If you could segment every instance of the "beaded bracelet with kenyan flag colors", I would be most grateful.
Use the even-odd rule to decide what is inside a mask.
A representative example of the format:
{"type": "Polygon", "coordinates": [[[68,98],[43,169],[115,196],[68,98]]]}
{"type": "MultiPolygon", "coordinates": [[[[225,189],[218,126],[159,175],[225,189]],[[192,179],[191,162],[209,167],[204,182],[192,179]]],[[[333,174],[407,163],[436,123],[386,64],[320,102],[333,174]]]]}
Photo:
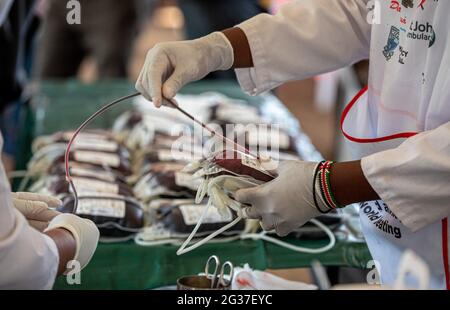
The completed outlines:
{"type": "Polygon", "coordinates": [[[316,183],[320,183],[319,184],[320,193],[323,193],[322,187],[318,177],[320,170],[321,166],[325,163],[325,161],[321,161],[316,167],[314,172],[312,188],[314,203],[316,208],[320,213],[325,214],[329,213],[332,209],[330,206],[329,207],[325,201],[325,204],[328,209],[326,210],[322,210],[319,205],[318,202],[316,195],[316,183]]]}
{"type": "Polygon", "coordinates": [[[326,161],[320,164],[318,176],[321,192],[324,199],[328,206],[333,209],[341,208],[345,207],[339,204],[335,198],[331,190],[330,175],[330,170],[331,166],[335,163],[332,161],[326,161]]]}

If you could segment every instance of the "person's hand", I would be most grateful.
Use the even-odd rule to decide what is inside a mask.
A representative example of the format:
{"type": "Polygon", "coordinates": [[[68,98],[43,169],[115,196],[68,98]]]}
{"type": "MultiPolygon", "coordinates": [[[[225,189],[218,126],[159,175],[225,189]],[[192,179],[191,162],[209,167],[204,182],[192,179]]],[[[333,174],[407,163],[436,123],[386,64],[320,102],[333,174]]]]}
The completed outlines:
{"type": "Polygon", "coordinates": [[[52,219],[45,232],[55,229],[60,228],[67,230],[72,234],[76,242],[76,250],[73,260],[79,261],[81,269],[82,269],[89,263],[96,249],[99,238],[99,230],[93,222],[87,219],[84,219],[73,214],[61,214],[52,219]]]}
{"type": "Polygon", "coordinates": [[[164,102],[164,98],[172,99],[179,90],[187,83],[198,80],[204,77],[209,73],[218,70],[226,70],[232,67],[234,59],[233,49],[230,43],[223,33],[219,32],[215,32],[211,34],[196,40],[175,42],[159,43],[147,53],[146,59],[135,86],[138,91],[148,100],[152,101],[156,107],[160,107],[164,102]]]}
{"type": "MultiPolygon", "coordinates": [[[[245,209],[248,218],[256,219],[260,219],[262,227],[265,231],[275,230],[278,235],[284,236],[301,226],[314,217],[321,215],[315,205],[313,193],[314,173],[318,164],[313,162],[291,161],[280,162],[277,171],[278,176],[272,181],[256,187],[239,190],[236,194],[236,199],[242,203],[250,204],[252,206],[245,209]]],[[[316,185],[316,199],[321,210],[325,209],[325,203],[321,197],[320,190],[316,185]]]]}
{"type": "Polygon", "coordinates": [[[56,208],[62,204],[61,200],[51,196],[25,192],[18,192],[16,193],[12,193],[12,200],[14,207],[20,211],[25,217],[30,225],[41,232],[43,232],[47,227],[50,221],[56,216],[61,213],[49,208],[56,208]]]}

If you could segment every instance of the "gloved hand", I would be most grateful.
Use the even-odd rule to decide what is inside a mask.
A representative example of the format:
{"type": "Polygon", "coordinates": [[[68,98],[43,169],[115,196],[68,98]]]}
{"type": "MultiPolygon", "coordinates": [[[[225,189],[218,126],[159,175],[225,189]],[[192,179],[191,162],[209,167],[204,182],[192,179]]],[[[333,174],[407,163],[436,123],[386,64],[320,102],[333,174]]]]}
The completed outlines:
{"type": "Polygon", "coordinates": [[[148,52],[146,59],[135,86],[138,91],[148,100],[152,101],[156,107],[160,107],[163,103],[164,98],[171,99],[187,83],[198,80],[204,77],[209,73],[218,70],[226,70],[232,67],[234,59],[233,49],[230,43],[223,33],[219,32],[215,32],[199,39],[188,41],[162,43],[158,44],[148,52]]]}
{"type": "Polygon", "coordinates": [[[99,238],[99,231],[95,224],[91,221],[72,214],[60,214],[53,219],[49,224],[45,232],[53,229],[60,228],[68,230],[73,236],[76,242],[76,251],[74,259],[79,262],[82,269],[89,263],[96,249],[99,238]]]}
{"type": "MultiPolygon", "coordinates": [[[[256,187],[246,189],[242,189],[236,192],[236,199],[240,202],[252,205],[244,210],[248,218],[261,220],[262,228],[267,231],[275,229],[276,233],[280,236],[284,236],[301,226],[311,219],[322,214],[317,209],[314,202],[313,191],[314,173],[318,163],[298,161],[285,161],[280,163],[276,171],[278,176],[272,181],[256,187]]],[[[316,185],[316,198],[321,210],[327,209],[320,192],[320,188],[316,185]]]]}
{"type": "Polygon", "coordinates": [[[30,225],[41,232],[43,232],[47,227],[50,221],[56,216],[61,213],[48,208],[56,208],[62,204],[61,200],[50,196],[32,193],[23,192],[11,193],[13,205],[24,215],[30,225]]]}

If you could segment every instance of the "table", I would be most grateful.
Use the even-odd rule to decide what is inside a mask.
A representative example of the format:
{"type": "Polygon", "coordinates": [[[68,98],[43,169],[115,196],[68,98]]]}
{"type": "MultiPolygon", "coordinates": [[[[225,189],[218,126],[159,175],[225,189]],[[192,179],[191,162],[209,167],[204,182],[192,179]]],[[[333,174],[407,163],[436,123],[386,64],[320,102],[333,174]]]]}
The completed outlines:
{"type": "MultiPolygon", "coordinates": [[[[114,244],[100,244],[91,262],[81,273],[81,285],[68,285],[65,277],[59,277],[56,282],[55,289],[150,289],[174,284],[178,278],[184,275],[195,274],[203,271],[206,260],[213,253],[219,256],[222,261],[229,260],[236,266],[241,266],[245,263],[258,270],[308,267],[313,260],[319,260],[324,266],[345,266],[361,268],[365,268],[366,264],[371,258],[365,243],[338,241],[335,247],[328,252],[316,255],[297,253],[262,241],[242,240],[228,243],[216,244],[207,244],[189,253],[179,256],[175,253],[178,247],[169,245],[146,247],[135,245],[132,241],[114,244]]],[[[310,247],[320,247],[327,243],[327,240],[306,241],[290,240],[294,244],[310,247]]]]}

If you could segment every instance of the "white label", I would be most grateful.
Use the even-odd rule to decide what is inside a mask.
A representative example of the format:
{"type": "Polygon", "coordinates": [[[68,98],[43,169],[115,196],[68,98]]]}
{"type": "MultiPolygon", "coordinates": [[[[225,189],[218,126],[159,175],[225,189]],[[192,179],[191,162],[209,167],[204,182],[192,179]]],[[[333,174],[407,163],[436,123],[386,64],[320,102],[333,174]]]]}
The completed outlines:
{"type": "Polygon", "coordinates": [[[255,146],[257,145],[261,147],[269,147],[274,148],[278,145],[278,148],[285,149],[289,148],[290,141],[289,136],[285,133],[281,131],[273,129],[268,128],[264,130],[256,130],[248,132],[248,141],[249,145],[255,146]]]}
{"type": "MultiPolygon", "coordinates": [[[[183,217],[183,219],[186,225],[195,225],[199,221],[201,216],[203,212],[206,207],[205,205],[183,205],[179,207],[179,208],[183,217]]],[[[203,219],[202,223],[206,224],[210,224],[226,222],[231,222],[233,218],[231,212],[227,207],[223,217],[215,207],[209,207],[207,213],[203,219]]]]}
{"type": "MultiPolygon", "coordinates": [[[[77,139],[89,139],[102,140],[106,140],[109,138],[105,135],[104,135],[97,133],[96,133],[83,132],[78,135],[77,139]]],[[[75,132],[64,132],[63,135],[63,139],[66,140],[70,140],[72,137],[74,133],[75,132]]]]}
{"type": "Polygon", "coordinates": [[[181,172],[176,172],[175,175],[175,184],[179,186],[185,187],[193,190],[197,190],[201,184],[202,180],[199,178],[194,177],[192,174],[181,172]]]}
{"type": "Polygon", "coordinates": [[[170,135],[173,127],[173,120],[169,118],[168,120],[166,117],[161,117],[149,115],[145,115],[141,122],[142,123],[148,128],[151,128],[152,131],[160,132],[165,134],[170,135]]]}
{"type": "Polygon", "coordinates": [[[171,150],[162,149],[164,150],[158,150],[158,159],[161,161],[172,161],[174,160],[174,156],[173,158],[171,150]]]}
{"type": "Polygon", "coordinates": [[[150,197],[162,195],[168,192],[168,189],[165,187],[161,185],[150,184],[146,189],[144,193],[148,195],[147,197],[150,197]]]}
{"type": "Polygon", "coordinates": [[[78,207],[76,213],[79,214],[95,216],[102,216],[116,218],[124,218],[125,216],[126,205],[125,201],[121,200],[103,199],[80,199],[78,207]]]}
{"type": "Polygon", "coordinates": [[[175,141],[175,139],[173,139],[165,137],[157,137],[155,141],[155,145],[156,144],[166,147],[171,148],[173,144],[175,141]]]}
{"type": "Polygon", "coordinates": [[[119,192],[119,187],[117,184],[105,182],[86,178],[82,178],[76,177],[72,179],[76,188],[79,193],[89,193],[94,192],[103,193],[118,194],[119,192]]]}
{"type": "Polygon", "coordinates": [[[76,161],[87,163],[99,165],[106,165],[115,168],[119,167],[120,163],[120,159],[118,155],[116,154],[112,154],[99,152],[83,151],[77,151],[74,153],[74,157],[76,161]]]}
{"type": "Polygon", "coordinates": [[[106,171],[96,170],[92,170],[79,167],[71,167],[70,170],[72,174],[77,176],[84,177],[98,178],[103,180],[106,181],[114,182],[115,178],[113,174],[109,173],[106,171]]]}
{"type": "Polygon", "coordinates": [[[116,152],[118,149],[118,145],[116,142],[112,141],[96,139],[86,139],[82,138],[84,139],[79,139],[75,140],[75,142],[74,147],[78,149],[87,149],[95,151],[112,152],[116,152]]]}
{"type": "Polygon", "coordinates": [[[193,154],[189,152],[185,152],[173,150],[164,149],[158,151],[158,157],[160,161],[178,161],[189,162],[193,160],[195,158],[193,154]]]}
{"type": "Polygon", "coordinates": [[[257,170],[266,174],[268,173],[262,167],[259,161],[259,160],[256,159],[246,155],[242,154],[241,163],[246,166],[257,170]]]}
{"type": "Polygon", "coordinates": [[[230,121],[236,123],[257,123],[261,121],[261,119],[258,114],[258,110],[254,107],[239,105],[223,105],[218,107],[216,114],[219,120],[223,120],[230,121]]]}

